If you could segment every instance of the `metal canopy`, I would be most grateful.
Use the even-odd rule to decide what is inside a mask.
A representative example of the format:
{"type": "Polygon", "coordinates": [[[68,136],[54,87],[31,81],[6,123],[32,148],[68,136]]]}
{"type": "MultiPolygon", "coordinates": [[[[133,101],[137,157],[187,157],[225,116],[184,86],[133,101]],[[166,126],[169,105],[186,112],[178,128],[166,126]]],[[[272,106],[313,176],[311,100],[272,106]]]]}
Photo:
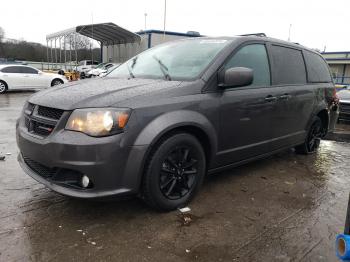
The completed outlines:
{"type": "Polygon", "coordinates": [[[81,25],[65,30],[55,33],[47,35],[46,38],[48,41],[67,36],[71,34],[77,33],[93,39],[100,42],[104,45],[115,44],[122,44],[140,42],[141,38],[139,35],[129,31],[113,23],[101,23],[99,24],[95,24],[81,25]]]}
{"type": "Polygon", "coordinates": [[[93,24],[77,26],[75,31],[80,34],[98,41],[105,45],[112,44],[122,44],[140,42],[142,37],[121,27],[113,23],[101,23],[99,24],[93,24]]]}

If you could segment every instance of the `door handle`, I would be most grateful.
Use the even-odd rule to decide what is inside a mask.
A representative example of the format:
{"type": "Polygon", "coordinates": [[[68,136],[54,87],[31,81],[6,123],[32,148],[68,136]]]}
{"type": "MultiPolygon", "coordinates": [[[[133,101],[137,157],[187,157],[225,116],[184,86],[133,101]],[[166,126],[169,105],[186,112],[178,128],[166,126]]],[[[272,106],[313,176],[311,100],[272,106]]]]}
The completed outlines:
{"type": "Polygon", "coordinates": [[[273,102],[277,100],[278,98],[274,96],[270,95],[267,95],[269,96],[265,97],[265,101],[268,102],[273,102]]]}
{"type": "Polygon", "coordinates": [[[291,98],[291,95],[287,94],[282,94],[284,95],[279,96],[279,99],[283,100],[287,100],[291,98]]]}

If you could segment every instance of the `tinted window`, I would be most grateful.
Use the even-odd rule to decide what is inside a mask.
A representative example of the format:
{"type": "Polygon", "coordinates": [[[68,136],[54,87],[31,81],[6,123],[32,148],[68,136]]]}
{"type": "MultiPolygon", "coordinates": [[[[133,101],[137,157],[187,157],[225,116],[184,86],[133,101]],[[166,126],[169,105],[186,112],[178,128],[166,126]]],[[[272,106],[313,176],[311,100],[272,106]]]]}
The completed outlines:
{"type": "Polygon", "coordinates": [[[330,73],[328,66],[321,56],[311,52],[307,51],[304,52],[305,56],[305,60],[307,67],[308,74],[308,78],[309,82],[317,83],[322,82],[330,82],[332,81],[330,73]]]}
{"type": "Polygon", "coordinates": [[[94,60],[93,65],[98,65],[100,63],[96,61],[95,62],[94,60]]]}
{"type": "Polygon", "coordinates": [[[225,67],[225,69],[236,67],[244,67],[249,68],[253,70],[254,76],[253,82],[251,86],[263,86],[270,85],[270,75],[268,59],[265,46],[262,44],[254,44],[245,46],[238,51],[228,62],[225,67]]]}
{"type": "Polygon", "coordinates": [[[38,71],[35,69],[28,67],[20,67],[21,73],[28,74],[38,74],[38,71]]]}
{"type": "Polygon", "coordinates": [[[91,65],[93,63],[90,61],[86,61],[86,65],[91,65]]]}
{"type": "Polygon", "coordinates": [[[278,46],[273,45],[271,49],[272,55],[272,61],[274,80],[274,84],[278,85],[281,84],[306,84],[306,73],[304,61],[301,51],[295,49],[278,46]]]}
{"type": "Polygon", "coordinates": [[[20,68],[19,66],[8,66],[10,67],[6,67],[1,70],[3,73],[21,73],[20,68]]]}

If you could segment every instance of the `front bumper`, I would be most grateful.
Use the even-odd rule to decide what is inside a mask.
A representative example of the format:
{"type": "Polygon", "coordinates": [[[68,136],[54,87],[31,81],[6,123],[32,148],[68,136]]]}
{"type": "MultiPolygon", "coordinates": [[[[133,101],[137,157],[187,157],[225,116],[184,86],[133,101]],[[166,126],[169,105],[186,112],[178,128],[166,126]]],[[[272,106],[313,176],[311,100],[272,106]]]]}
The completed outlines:
{"type": "Polygon", "coordinates": [[[54,132],[46,138],[39,138],[30,134],[20,120],[16,130],[17,142],[20,152],[18,159],[23,170],[30,176],[39,182],[59,193],[69,196],[81,198],[95,198],[134,194],[138,193],[141,180],[143,161],[146,150],[146,146],[123,146],[123,134],[99,138],[94,138],[78,132],[64,130],[64,129],[54,132]],[[88,188],[84,188],[79,185],[78,181],[82,175],[88,176],[92,182],[92,187],[88,188]],[[34,168],[29,163],[35,163],[41,168],[34,168]],[[51,175],[51,171],[56,174],[51,175]]]}

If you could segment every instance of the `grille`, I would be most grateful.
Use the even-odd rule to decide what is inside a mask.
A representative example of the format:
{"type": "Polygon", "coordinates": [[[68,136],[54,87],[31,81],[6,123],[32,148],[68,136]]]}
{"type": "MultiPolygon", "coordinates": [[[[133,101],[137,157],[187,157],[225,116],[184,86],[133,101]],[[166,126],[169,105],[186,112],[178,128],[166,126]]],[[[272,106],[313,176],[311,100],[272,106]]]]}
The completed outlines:
{"type": "Polygon", "coordinates": [[[340,103],[340,110],[339,119],[345,121],[350,121],[350,104],[346,103],[340,103]]]}
{"type": "Polygon", "coordinates": [[[350,104],[342,103],[340,103],[340,112],[345,113],[350,113],[350,104]]]}
{"type": "Polygon", "coordinates": [[[25,125],[28,129],[30,125],[30,121],[29,118],[25,117],[25,125]]]}
{"type": "Polygon", "coordinates": [[[53,125],[43,123],[33,120],[32,121],[32,129],[33,133],[35,133],[42,136],[47,136],[51,133],[55,126],[53,125]]]}
{"type": "Polygon", "coordinates": [[[58,120],[60,119],[64,111],[60,109],[51,108],[42,106],[38,106],[38,112],[37,112],[39,116],[43,116],[44,117],[53,119],[58,120]]]}
{"type": "Polygon", "coordinates": [[[36,173],[42,177],[47,179],[52,177],[57,173],[57,169],[55,168],[49,168],[25,156],[23,156],[24,161],[28,166],[31,169],[36,173]]]}
{"type": "Polygon", "coordinates": [[[46,107],[32,104],[28,103],[24,113],[24,122],[25,126],[30,133],[35,134],[42,137],[46,137],[51,134],[53,130],[56,126],[61,117],[64,112],[64,110],[46,107]]]}

